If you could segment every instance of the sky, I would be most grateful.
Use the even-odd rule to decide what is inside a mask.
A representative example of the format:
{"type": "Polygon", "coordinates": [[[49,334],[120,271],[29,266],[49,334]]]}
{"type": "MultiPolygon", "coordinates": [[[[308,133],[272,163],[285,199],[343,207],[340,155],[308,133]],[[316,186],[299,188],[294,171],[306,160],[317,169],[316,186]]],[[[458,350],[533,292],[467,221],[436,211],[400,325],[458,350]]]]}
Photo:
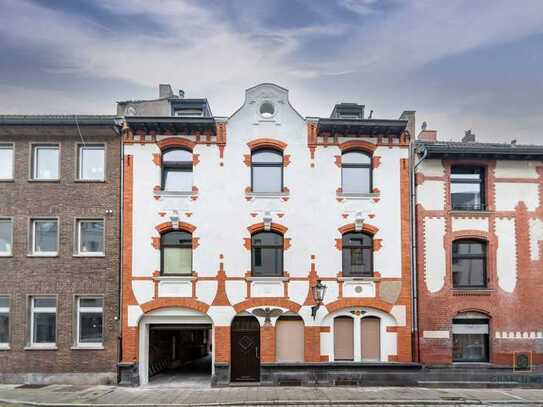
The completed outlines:
{"type": "Polygon", "coordinates": [[[157,98],[159,83],[170,83],[175,90],[184,89],[186,97],[207,97],[214,115],[229,116],[243,103],[245,89],[262,82],[272,82],[289,89],[290,102],[302,115],[328,117],[336,102],[354,102],[365,104],[367,113],[373,109],[375,118],[398,118],[403,110],[416,110],[418,129],[424,120],[443,140],[459,140],[467,129],[472,129],[479,141],[542,143],[540,122],[543,118],[543,0],[129,0],[0,0],[0,114],[114,114],[116,100],[157,98]]]}

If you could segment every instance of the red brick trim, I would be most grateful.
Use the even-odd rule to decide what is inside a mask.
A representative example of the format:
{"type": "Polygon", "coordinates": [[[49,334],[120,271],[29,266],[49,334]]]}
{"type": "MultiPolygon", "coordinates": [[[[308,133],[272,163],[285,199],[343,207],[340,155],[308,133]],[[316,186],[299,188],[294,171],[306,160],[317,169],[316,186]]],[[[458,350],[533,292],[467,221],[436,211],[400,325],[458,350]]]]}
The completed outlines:
{"type": "Polygon", "coordinates": [[[377,145],[364,140],[350,140],[339,144],[338,146],[343,153],[354,150],[359,150],[371,154],[377,149],[377,145]]]}
{"type": "MultiPolygon", "coordinates": [[[[374,235],[378,233],[379,229],[375,226],[368,224],[364,222],[362,229],[362,232],[368,233],[372,235],[374,235]]],[[[342,235],[346,233],[354,232],[355,230],[355,225],[354,223],[350,223],[342,226],[338,228],[339,231],[342,235]]]]}
{"type": "Polygon", "coordinates": [[[133,165],[133,155],[125,155],[123,162],[124,169],[123,174],[123,226],[124,240],[122,249],[123,253],[122,276],[121,280],[122,302],[122,351],[121,360],[125,362],[131,362],[137,359],[138,340],[137,327],[128,327],[128,306],[138,304],[132,290],[132,280],[133,226],[132,222],[133,216],[133,178],[134,174],[133,165]]]}
{"type": "MultiPolygon", "coordinates": [[[[164,222],[160,224],[155,226],[155,230],[161,234],[175,230],[171,221],[167,222],[164,222]]],[[[196,230],[196,226],[193,225],[189,223],[183,222],[179,222],[179,229],[177,230],[181,230],[187,232],[192,233],[196,230]]]]}
{"type": "Polygon", "coordinates": [[[261,348],[260,357],[262,363],[272,363],[276,361],[276,336],[275,327],[271,325],[265,325],[260,328],[260,350],[261,348]]]}
{"type": "Polygon", "coordinates": [[[227,139],[226,127],[226,123],[216,123],[216,136],[217,142],[219,149],[220,158],[223,159],[224,157],[224,150],[226,145],[227,139]]]}
{"type": "MultiPolygon", "coordinates": [[[[248,230],[251,235],[258,232],[264,231],[264,223],[262,222],[260,223],[254,224],[247,227],[248,230]]],[[[271,223],[271,231],[272,231],[283,234],[283,235],[287,232],[288,228],[280,224],[276,223],[271,223]]]]}
{"type": "Polygon", "coordinates": [[[226,279],[226,274],[224,270],[224,263],[220,262],[219,270],[217,274],[217,290],[216,295],[211,305],[216,306],[231,306],[230,302],[226,293],[225,283],[226,279]]]}
{"type": "Polygon", "coordinates": [[[344,308],[355,307],[366,307],[375,308],[381,310],[385,312],[390,313],[392,308],[392,304],[387,303],[381,300],[374,298],[342,298],[330,303],[326,304],[326,308],[330,314],[331,313],[344,308]]]}
{"type": "Polygon", "coordinates": [[[214,340],[213,344],[215,352],[215,362],[228,363],[230,360],[231,335],[229,326],[214,326],[214,340]]]}
{"type": "Polygon", "coordinates": [[[160,298],[145,303],[141,305],[144,314],[157,309],[173,307],[180,307],[192,309],[198,311],[202,313],[207,313],[210,306],[207,304],[192,298],[160,298]]]}
{"type": "Polygon", "coordinates": [[[373,156],[372,159],[372,168],[375,169],[380,167],[381,163],[381,156],[373,156]]]}
{"type": "Polygon", "coordinates": [[[293,312],[298,313],[301,307],[301,305],[285,298],[277,297],[268,297],[266,298],[251,298],[236,304],[234,306],[235,311],[239,313],[248,309],[260,306],[275,306],[279,307],[286,308],[293,312]]]}
{"type": "Polygon", "coordinates": [[[304,362],[321,362],[320,347],[320,327],[316,326],[304,326],[304,362]]]}
{"type": "Polygon", "coordinates": [[[287,148],[287,143],[282,141],[270,138],[260,138],[251,141],[247,143],[247,144],[252,151],[256,149],[266,148],[270,148],[282,151],[282,152],[287,148]]]}
{"type": "Polygon", "coordinates": [[[315,152],[317,144],[317,123],[308,123],[307,126],[307,137],[308,147],[310,151],[310,157],[312,161],[315,157],[315,152]]]}
{"type": "Polygon", "coordinates": [[[160,167],[162,162],[161,158],[161,154],[159,153],[153,153],[153,162],[155,165],[160,167]]]}
{"type": "Polygon", "coordinates": [[[192,152],[197,143],[185,138],[175,137],[169,137],[156,142],[161,151],[171,148],[183,148],[191,151],[192,152]]]}

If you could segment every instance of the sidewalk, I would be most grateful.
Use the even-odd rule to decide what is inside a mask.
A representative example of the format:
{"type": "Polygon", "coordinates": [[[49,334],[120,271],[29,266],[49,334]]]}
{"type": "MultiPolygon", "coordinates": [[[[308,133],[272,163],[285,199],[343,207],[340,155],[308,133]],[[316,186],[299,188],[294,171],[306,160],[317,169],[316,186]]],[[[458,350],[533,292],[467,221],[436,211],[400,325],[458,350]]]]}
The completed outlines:
{"type": "Polygon", "coordinates": [[[183,406],[284,406],[301,405],[322,406],[341,405],[410,406],[417,405],[440,406],[475,405],[492,406],[543,405],[543,389],[442,389],[387,387],[341,387],[329,388],[289,387],[240,387],[197,389],[152,386],[141,388],[127,388],[112,386],[49,385],[42,387],[14,385],[0,385],[0,405],[67,406],[71,405],[84,406],[183,406]]]}

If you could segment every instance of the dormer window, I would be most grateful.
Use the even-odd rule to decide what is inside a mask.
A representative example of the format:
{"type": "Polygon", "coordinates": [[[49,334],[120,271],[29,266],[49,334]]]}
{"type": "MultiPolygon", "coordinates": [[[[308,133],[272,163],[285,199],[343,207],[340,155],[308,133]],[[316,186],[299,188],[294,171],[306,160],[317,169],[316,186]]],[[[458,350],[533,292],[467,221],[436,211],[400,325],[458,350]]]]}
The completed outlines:
{"type": "Polygon", "coordinates": [[[174,111],[174,115],[178,117],[202,117],[203,115],[203,110],[201,109],[178,109],[174,111]]]}

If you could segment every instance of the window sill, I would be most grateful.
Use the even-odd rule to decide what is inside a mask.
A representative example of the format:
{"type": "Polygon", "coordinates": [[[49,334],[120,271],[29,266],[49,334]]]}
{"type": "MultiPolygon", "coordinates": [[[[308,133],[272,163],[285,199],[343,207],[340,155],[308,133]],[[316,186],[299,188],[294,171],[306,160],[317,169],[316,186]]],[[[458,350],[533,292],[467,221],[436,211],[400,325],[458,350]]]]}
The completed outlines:
{"type": "Polygon", "coordinates": [[[1,344],[0,345],[0,351],[5,351],[10,350],[10,345],[7,343],[3,343],[1,344]]]}
{"type": "Polygon", "coordinates": [[[56,344],[44,345],[32,344],[34,345],[27,346],[23,349],[26,351],[45,351],[58,350],[56,344]]]}
{"type": "Polygon", "coordinates": [[[11,253],[0,253],[0,258],[8,258],[13,257],[13,254],[11,253]]]}
{"type": "Polygon", "coordinates": [[[0,179],[0,183],[14,183],[15,181],[15,179],[0,179]]]}
{"type": "Polygon", "coordinates": [[[52,258],[59,257],[58,253],[54,253],[56,254],[28,254],[27,257],[40,258],[52,258]]]}
{"type": "Polygon", "coordinates": [[[160,275],[162,276],[153,277],[153,280],[160,281],[192,281],[196,280],[196,277],[192,275],[160,275]]]}
{"type": "Polygon", "coordinates": [[[98,253],[96,254],[73,254],[73,257],[80,258],[102,258],[106,257],[104,253],[98,253]]]}
{"type": "Polygon", "coordinates": [[[463,215],[468,214],[488,215],[496,213],[494,211],[486,210],[480,210],[470,209],[466,210],[458,209],[450,209],[448,213],[452,215],[459,214],[463,215]]]}
{"type": "Polygon", "coordinates": [[[246,281],[263,282],[275,282],[288,281],[289,279],[288,277],[282,276],[248,276],[250,277],[246,277],[246,281]]]}
{"type": "Polygon", "coordinates": [[[194,191],[155,191],[154,194],[155,196],[168,197],[194,197],[198,196],[198,194],[193,192],[194,191]]]}
{"type": "Polygon", "coordinates": [[[29,179],[26,181],[33,183],[59,183],[62,181],[59,179],[29,179]]]}
{"type": "Polygon", "coordinates": [[[245,196],[248,198],[273,198],[277,199],[289,197],[290,196],[290,192],[246,192],[245,196]]]}
{"type": "Polygon", "coordinates": [[[106,183],[106,180],[92,180],[78,179],[74,179],[74,182],[77,183],[106,183]]]}
{"type": "Polygon", "coordinates": [[[373,193],[346,193],[342,192],[337,194],[337,197],[340,198],[348,200],[368,200],[378,198],[380,198],[380,193],[375,192],[373,193]]]}
{"type": "Polygon", "coordinates": [[[71,347],[71,350],[103,350],[105,349],[103,345],[102,344],[92,345],[86,345],[78,344],[80,345],[75,345],[71,347]]]}
{"type": "Polygon", "coordinates": [[[380,277],[370,276],[339,276],[337,281],[354,281],[371,282],[375,282],[380,281],[380,277]]]}
{"type": "Polygon", "coordinates": [[[453,287],[452,292],[454,296],[490,296],[494,291],[493,289],[485,288],[454,288],[453,287]]]}

